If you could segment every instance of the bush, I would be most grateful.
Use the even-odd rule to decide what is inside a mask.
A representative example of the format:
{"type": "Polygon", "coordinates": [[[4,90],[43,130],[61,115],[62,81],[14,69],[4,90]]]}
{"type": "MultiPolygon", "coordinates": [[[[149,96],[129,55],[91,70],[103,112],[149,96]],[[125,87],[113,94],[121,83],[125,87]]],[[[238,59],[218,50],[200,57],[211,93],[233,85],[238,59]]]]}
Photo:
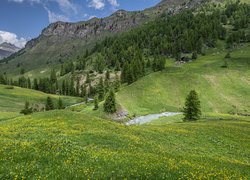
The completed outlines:
{"type": "Polygon", "coordinates": [[[6,89],[14,89],[14,86],[8,86],[6,87],[4,88],[6,89]]]}

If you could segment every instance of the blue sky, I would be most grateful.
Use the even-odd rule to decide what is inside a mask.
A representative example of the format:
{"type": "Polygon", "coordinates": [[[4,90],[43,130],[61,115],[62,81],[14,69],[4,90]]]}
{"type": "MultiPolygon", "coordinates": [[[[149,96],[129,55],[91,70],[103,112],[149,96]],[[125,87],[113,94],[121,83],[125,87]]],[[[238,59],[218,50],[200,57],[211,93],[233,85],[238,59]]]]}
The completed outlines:
{"type": "Polygon", "coordinates": [[[42,29],[48,26],[48,24],[57,21],[63,21],[74,22],[87,20],[95,16],[98,17],[104,17],[109,16],[113,12],[119,9],[123,9],[131,11],[134,10],[142,10],[149,7],[153,6],[161,1],[159,0],[0,0],[0,43],[5,42],[9,42],[21,47],[25,46],[26,41],[39,35],[42,29]]]}

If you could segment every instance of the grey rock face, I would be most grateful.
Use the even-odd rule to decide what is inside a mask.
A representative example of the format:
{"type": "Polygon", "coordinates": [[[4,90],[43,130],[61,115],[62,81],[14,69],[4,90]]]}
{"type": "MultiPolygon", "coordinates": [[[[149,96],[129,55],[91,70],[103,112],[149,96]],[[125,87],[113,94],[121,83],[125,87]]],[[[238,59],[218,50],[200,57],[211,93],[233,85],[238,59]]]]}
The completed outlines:
{"type": "Polygon", "coordinates": [[[7,57],[16,52],[20,50],[20,48],[19,48],[14,45],[10,43],[5,42],[1,44],[0,45],[0,59],[6,58],[7,57]]]}

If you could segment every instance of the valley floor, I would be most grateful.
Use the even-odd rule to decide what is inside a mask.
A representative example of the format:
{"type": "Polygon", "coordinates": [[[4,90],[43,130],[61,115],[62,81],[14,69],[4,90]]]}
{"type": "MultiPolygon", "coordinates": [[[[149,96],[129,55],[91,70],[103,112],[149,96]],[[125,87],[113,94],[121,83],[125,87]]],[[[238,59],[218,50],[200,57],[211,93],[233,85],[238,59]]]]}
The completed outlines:
{"type": "MultiPolygon", "coordinates": [[[[116,96],[119,104],[120,109],[128,111],[129,117],[164,112],[180,112],[183,106],[185,98],[188,92],[193,89],[197,90],[201,101],[203,116],[198,122],[183,122],[183,114],[172,117],[163,117],[139,126],[128,126],[124,124],[111,121],[103,111],[102,102],[98,111],[93,111],[93,104],[74,106],[61,111],[41,112],[26,116],[18,114],[24,105],[24,101],[28,100],[33,104],[43,105],[48,96],[52,97],[53,101],[57,102],[59,96],[47,94],[32,90],[16,87],[0,86],[0,179],[148,179],[250,179],[250,117],[231,114],[249,114],[250,104],[250,73],[249,68],[250,46],[246,45],[232,53],[228,68],[220,68],[224,61],[225,51],[217,49],[207,55],[199,57],[197,61],[188,64],[176,65],[173,61],[169,60],[165,71],[150,74],[129,86],[123,86],[116,96]]],[[[77,104],[83,99],[79,98],[61,96],[62,100],[66,106],[77,104]]]]}

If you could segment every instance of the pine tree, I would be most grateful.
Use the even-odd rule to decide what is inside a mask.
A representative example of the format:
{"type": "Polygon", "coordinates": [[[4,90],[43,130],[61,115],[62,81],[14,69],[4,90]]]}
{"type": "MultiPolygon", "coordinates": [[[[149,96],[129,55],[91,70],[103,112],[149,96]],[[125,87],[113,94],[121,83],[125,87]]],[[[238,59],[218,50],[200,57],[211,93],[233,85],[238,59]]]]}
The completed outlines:
{"type": "Polygon", "coordinates": [[[74,84],[74,80],[72,76],[70,83],[69,92],[70,90],[69,94],[70,93],[69,95],[74,96],[76,94],[74,84]]]}
{"type": "Polygon", "coordinates": [[[201,108],[200,103],[197,92],[195,90],[191,90],[189,94],[186,99],[184,110],[184,120],[190,121],[197,120],[200,118],[201,114],[201,108]]]}
{"type": "Polygon", "coordinates": [[[124,63],[121,74],[121,79],[122,83],[128,82],[127,81],[128,70],[129,66],[127,61],[125,61],[125,65],[124,63]]]}
{"type": "Polygon", "coordinates": [[[231,56],[230,52],[228,52],[225,57],[225,59],[230,59],[231,57],[231,56]]]}
{"type": "Polygon", "coordinates": [[[99,106],[98,102],[99,104],[98,97],[95,97],[94,100],[94,109],[92,110],[96,110],[100,107],[99,106]]]}
{"type": "Polygon", "coordinates": [[[51,83],[56,83],[57,79],[55,70],[53,68],[50,75],[50,79],[51,83]]]}
{"type": "Polygon", "coordinates": [[[76,95],[79,96],[80,96],[80,78],[78,76],[76,86],[76,95]]]}
{"type": "Polygon", "coordinates": [[[27,100],[25,103],[25,106],[23,110],[22,109],[20,113],[26,115],[34,113],[33,112],[32,108],[31,108],[29,103],[27,100]]]}
{"type": "Polygon", "coordinates": [[[65,74],[65,69],[63,64],[61,64],[60,75],[60,76],[64,76],[65,74]]]}
{"type": "Polygon", "coordinates": [[[101,102],[104,98],[105,94],[105,90],[102,76],[99,81],[99,85],[98,83],[97,87],[98,98],[101,102]]]}
{"type": "Polygon", "coordinates": [[[126,81],[128,84],[132,84],[135,80],[133,69],[131,65],[129,65],[127,70],[126,81]]]}
{"type": "Polygon", "coordinates": [[[87,93],[87,89],[86,85],[83,86],[82,84],[81,89],[81,97],[83,97],[84,98],[87,93]]]}
{"type": "Polygon", "coordinates": [[[85,83],[87,83],[85,84],[90,83],[90,78],[89,73],[87,73],[85,83]]]}
{"type": "Polygon", "coordinates": [[[27,80],[27,88],[31,89],[31,81],[29,77],[27,80]]]}
{"type": "Polygon", "coordinates": [[[25,72],[25,69],[23,68],[21,68],[20,73],[22,76],[25,72]]]}
{"type": "Polygon", "coordinates": [[[121,70],[121,66],[119,60],[116,60],[115,67],[115,71],[120,71],[121,70]]]}
{"type": "Polygon", "coordinates": [[[110,80],[110,72],[111,71],[107,70],[105,75],[106,79],[106,80],[110,80]]]}
{"type": "Polygon", "coordinates": [[[54,109],[54,105],[52,100],[51,97],[47,97],[46,103],[45,107],[46,111],[49,111],[54,109]]]}
{"type": "Polygon", "coordinates": [[[59,96],[58,103],[58,109],[64,109],[64,106],[61,98],[59,96]]]}
{"type": "Polygon", "coordinates": [[[84,101],[86,105],[88,103],[89,97],[88,93],[86,93],[84,97],[84,101]]]}
{"type": "Polygon", "coordinates": [[[118,92],[121,85],[121,83],[118,75],[116,72],[115,77],[114,88],[115,92],[118,92]]]}
{"type": "Polygon", "coordinates": [[[192,59],[195,60],[197,59],[197,52],[193,52],[192,55],[192,59]]]}
{"type": "Polygon", "coordinates": [[[107,97],[106,98],[105,102],[104,103],[104,111],[107,113],[115,113],[117,109],[116,108],[116,104],[115,95],[113,91],[114,90],[110,90],[110,91],[107,97]]]}
{"type": "Polygon", "coordinates": [[[63,92],[60,92],[64,95],[66,95],[66,87],[65,80],[63,80],[62,85],[61,91],[63,92]]]}

